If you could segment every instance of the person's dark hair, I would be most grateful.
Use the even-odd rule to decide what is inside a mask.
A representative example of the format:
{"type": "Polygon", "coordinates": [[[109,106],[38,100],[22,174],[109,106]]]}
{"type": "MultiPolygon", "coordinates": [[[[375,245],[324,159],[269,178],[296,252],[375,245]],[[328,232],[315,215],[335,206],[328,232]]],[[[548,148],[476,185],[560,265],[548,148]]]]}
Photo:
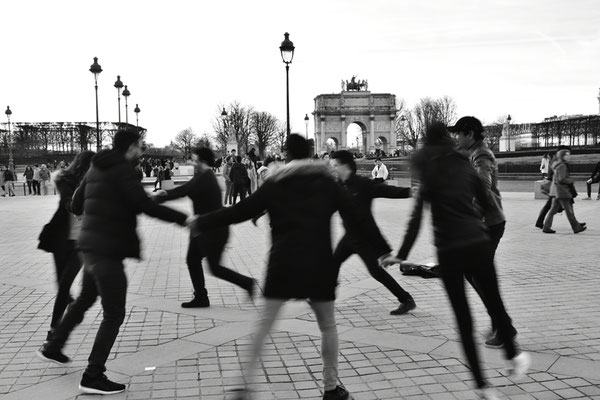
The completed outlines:
{"type": "Polygon", "coordinates": [[[379,157],[377,157],[375,161],[381,161],[383,160],[379,157]]]}
{"type": "Polygon", "coordinates": [[[272,157],[269,156],[265,158],[263,165],[266,167],[268,167],[269,164],[275,161],[274,160],[272,157]]]}
{"type": "Polygon", "coordinates": [[[204,162],[210,167],[214,167],[215,165],[215,161],[214,154],[211,149],[204,147],[197,147],[192,150],[192,154],[195,154],[199,159],[199,160],[204,162]]]}
{"type": "Polygon", "coordinates": [[[484,129],[482,124],[480,120],[472,116],[466,116],[459,119],[454,126],[448,126],[447,129],[449,132],[456,133],[462,132],[464,135],[468,135],[470,131],[474,133],[473,138],[477,141],[481,140],[485,137],[483,136],[484,129]]]}
{"type": "Polygon", "coordinates": [[[356,173],[357,167],[353,154],[348,151],[344,150],[334,152],[331,156],[331,158],[338,161],[341,164],[349,166],[354,173],[356,173]]]}
{"type": "Polygon", "coordinates": [[[90,167],[93,157],[96,153],[89,150],[85,150],[77,154],[69,166],[65,171],[72,174],[76,179],[78,185],[90,167]]]}
{"type": "Polygon", "coordinates": [[[139,141],[141,137],[136,130],[127,128],[129,129],[119,129],[115,135],[113,141],[113,148],[122,153],[126,153],[130,145],[139,141]]]}
{"type": "Polygon", "coordinates": [[[297,134],[290,134],[287,138],[285,146],[285,150],[288,158],[292,160],[297,159],[301,159],[308,158],[310,150],[309,146],[308,141],[301,136],[297,134]]]}
{"type": "Polygon", "coordinates": [[[238,155],[238,156],[235,157],[235,159],[237,163],[241,163],[242,157],[238,155]]]}
{"type": "Polygon", "coordinates": [[[441,122],[433,122],[427,129],[425,135],[425,143],[429,145],[433,145],[454,144],[447,130],[446,125],[441,122]]]}

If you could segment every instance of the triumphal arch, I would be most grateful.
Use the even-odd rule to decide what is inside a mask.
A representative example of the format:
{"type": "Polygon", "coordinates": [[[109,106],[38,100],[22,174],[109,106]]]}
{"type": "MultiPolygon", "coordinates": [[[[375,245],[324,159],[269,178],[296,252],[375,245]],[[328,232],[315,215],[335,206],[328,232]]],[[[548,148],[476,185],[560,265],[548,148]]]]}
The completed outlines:
{"type": "Polygon", "coordinates": [[[314,121],[315,125],[316,151],[319,155],[333,148],[337,150],[352,147],[348,140],[348,127],[352,124],[358,125],[362,131],[362,151],[368,154],[380,150],[388,154],[396,150],[396,136],[395,132],[396,104],[395,95],[384,93],[371,93],[368,89],[368,82],[364,80],[357,80],[354,75],[351,80],[342,81],[342,89],[340,93],[318,95],[315,99],[314,121]]]}

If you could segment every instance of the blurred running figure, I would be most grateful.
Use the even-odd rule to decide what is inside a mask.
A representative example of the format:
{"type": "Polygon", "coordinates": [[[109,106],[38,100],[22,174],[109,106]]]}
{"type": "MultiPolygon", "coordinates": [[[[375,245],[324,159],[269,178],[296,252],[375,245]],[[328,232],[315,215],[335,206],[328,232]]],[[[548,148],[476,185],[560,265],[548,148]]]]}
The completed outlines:
{"type": "MultiPolygon", "coordinates": [[[[272,243],[267,270],[264,294],[266,298],[262,312],[262,318],[255,336],[249,362],[243,369],[242,373],[248,385],[258,361],[263,343],[271,328],[283,304],[290,299],[307,299],[315,313],[322,337],[321,353],[323,361],[324,400],[346,400],[351,398],[347,390],[338,385],[338,338],[334,310],[335,289],[338,276],[338,270],[332,254],[330,225],[333,213],[339,210],[352,235],[367,245],[374,247],[373,255],[383,258],[389,256],[390,249],[377,227],[367,213],[361,213],[347,193],[335,182],[327,163],[309,161],[309,145],[304,138],[296,134],[290,134],[286,143],[286,156],[289,163],[273,171],[270,176],[254,194],[236,205],[197,217],[197,229],[204,230],[248,220],[265,210],[269,213],[272,239],[272,243]]],[[[249,394],[246,388],[239,392],[237,399],[248,399],[249,394]]]]}
{"type": "MultiPolygon", "coordinates": [[[[504,343],[505,356],[509,361],[509,374],[518,378],[525,374],[531,363],[531,358],[527,353],[519,352],[513,337],[514,328],[503,304],[493,263],[493,253],[487,229],[480,214],[473,206],[474,197],[485,211],[490,207],[489,198],[484,184],[468,159],[457,151],[443,124],[435,123],[427,131],[423,148],[415,155],[414,164],[421,183],[417,197],[430,203],[434,230],[434,238],[444,285],[457,321],[463,348],[476,383],[480,399],[498,399],[496,392],[488,386],[481,372],[478,354],[474,343],[472,319],[465,291],[465,277],[470,275],[481,292],[485,294],[482,299],[498,330],[498,334],[504,343]]],[[[384,260],[383,265],[401,262],[399,258],[384,260]]],[[[413,243],[403,243],[402,247],[410,249],[413,243]]],[[[407,235],[404,240],[414,240],[415,236],[407,235]]]]}
{"type": "MultiPolygon", "coordinates": [[[[249,296],[253,298],[254,280],[220,265],[222,255],[229,236],[229,227],[221,227],[204,232],[200,235],[190,238],[187,256],[187,265],[194,289],[194,297],[191,301],[180,304],[184,308],[209,307],[210,303],[205,285],[205,279],[201,260],[206,257],[210,270],[214,276],[239,286],[248,292],[249,296]]],[[[182,197],[188,196],[192,201],[195,214],[202,214],[222,208],[221,190],[213,170],[214,164],[214,154],[209,148],[194,148],[192,152],[192,161],[195,167],[195,174],[193,178],[184,184],[168,191],[160,190],[153,197],[158,203],[182,197]]]]}
{"type": "MultiPolygon", "coordinates": [[[[349,151],[341,150],[332,154],[330,162],[341,184],[352,196],[361,210],[368,213],[371,219],[375,222],[371,213],[372,199],[377,198],[409,198],[411,194],[411,188],[391,186],[380,182],[356,175],[356,164],[353,156],[349,151]]],[[[338,267],[353,254],[357,253],[366,265],[371,276],[386,287],[398,300],[400,304],[397,309],[390,312],[391,316],[404,314],[416,308],[415,302],[411,295],[403,289],[389,273],[378,264],[377,256],[367,247],[357,251],[360,246],[347,232],[339,242],[334,251],[333,257],[338,267]]]]}
{"type": "MultiPolygon", "coordinates": [[[[482,124],[476,117],[466,116],[459,119],[454,126],[448,127],[448,131],[455,133],[458,144],[458,148],[467,152],[470,161],[484,184],[486,197],[490,206],[483,210],[484,222],[488,229],[493,259],[499,243],[504,234],[506,222],[503,210],[501,197],[498,187],[498,169],[495,156],[484,141],[484,130],[482,124]]],[[[492,320],[492,326],[491,331],[486,339],[485,346],[492,348],[500,348],[504,345],[497,332],[497,328],[492,320]]],[[[475,284],[471,275],[467,274],[466,278],[482,298],[486,295],[475,284]]],[[[518,335],[516,329],[512,336],[518,335]]]]}

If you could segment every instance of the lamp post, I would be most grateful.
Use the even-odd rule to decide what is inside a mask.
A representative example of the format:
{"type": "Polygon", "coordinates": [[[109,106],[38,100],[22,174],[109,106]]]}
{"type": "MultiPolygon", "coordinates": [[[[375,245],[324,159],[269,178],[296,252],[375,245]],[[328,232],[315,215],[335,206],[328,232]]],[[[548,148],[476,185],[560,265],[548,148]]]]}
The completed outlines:
{"type": "Polygon", "coordinates": [[[121,89],[123,88],[123,84],[121,80],[120,79],[120,75],[117,76],[117,80],[114,84],[114,86],[117,90],[118,94],[118,118],[119,126],[121,122],[120,105],[120,99],[121,89]]]}
{"type": "Polygon", "coordinates": [[[289,136],[291,132],[290,130],[289,95],[289,65],[292,61],[294,54],[295,46],[294,48],[293,42],[289,40],[289,33],[285,32],[284,35],[284,41],[281,42],[280,50],[283,62],[286,64],[286,104],[287,126],[287,135],[289,136]]]}
{"type": "Polygon", "coordinates": [[[125,98],[126,117],[126,124],[128,124],[128,98],[130,95],[131,94],[126,84],[124,87],[125,88],[122,93],[122,94],[125,98]]]}
{"type": "Polygon", "coordinates": [[[511,144],[510,125],[511,119],[510,113],[507,117],[507,138],[508,142],[507,147],[507,151],[511,152],[511,144]]]}
{"type": "Polygon", "coordinates": [[[141,111],[137,103],[134,111],[136,115],[136,130],[139,135],[139,112],[141,111]]]}
{"type": "Polygon", "coordinates": [[[99,74],[102,72],[102,68],[98,63],[98,58],[94,56],[94,62],[90,67],[89,71],[93,73],[95,82],[95,89],[96,111],[96,129],[97,151],[101,151],[101,138],[99,126],[98,100],[98,86],[97,82],[99,74]]]}
{"type": "Polygon", "coordinates": [[[9,163],[8,167],[13,173],[14,171],[14,163],[12,151],[12,137],[10,119],[11,114],[12,116],[12,112],[9,107],[8,105],[7,108],[5,112],[8,122],[8,126],[9,134],[8,138],[9,156],[9,163]]]}
{"type": "Polygon", "coordinates": [[[309,118],[307,114],[306,114],[304,118],[306,131],[305,132],[306,139],[308,140],[308,130],[309,118]]]}

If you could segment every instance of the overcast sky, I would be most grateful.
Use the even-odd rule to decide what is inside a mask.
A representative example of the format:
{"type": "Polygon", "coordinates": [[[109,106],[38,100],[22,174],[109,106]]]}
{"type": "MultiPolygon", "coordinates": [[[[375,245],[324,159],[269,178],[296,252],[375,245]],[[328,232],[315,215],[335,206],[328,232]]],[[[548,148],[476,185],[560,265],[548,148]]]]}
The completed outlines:
{"type": "MultiPolygon", "coordinates": [[[[292,130],[305,133],[304,116],[314,110],[314,96],[341,91],[340,81],[355,75],[368,80],[371,92],[394,94],[412,107],[421,97],[450,95],[457,103],[459,115],[476,115],[487,123],[509,113],[515,123],[539,121],[550,115],[599,113],[598,96],[600,84],[600,5],[598,0],[472,1],[421,0],[299,1],[236,0],[228,1],[158,1],[106,0],[100,1],[22,0],[3,2],[1,23],[0,106],[11,105],[13,122],[74,121],[95,121],[93,76],[88,70],[96,56],[103,69],[99,81],[100,121],[118,121],[117,94],[113,85],[118,74],[129,89],[129,123],[135,123],[134,106],[140,104],[139,124],[148,129],[148,142],[163,147],[180,131],[190,126],[198,134],[211,131],[218,105],[237,100],[260,111],[268,111],[285,121],[285,68],[278,49],[286,30],[297,49],[290,70],[290,107],[292,130]]],[[[312,116],[308,134],[313,132],[312,116]]]]}

